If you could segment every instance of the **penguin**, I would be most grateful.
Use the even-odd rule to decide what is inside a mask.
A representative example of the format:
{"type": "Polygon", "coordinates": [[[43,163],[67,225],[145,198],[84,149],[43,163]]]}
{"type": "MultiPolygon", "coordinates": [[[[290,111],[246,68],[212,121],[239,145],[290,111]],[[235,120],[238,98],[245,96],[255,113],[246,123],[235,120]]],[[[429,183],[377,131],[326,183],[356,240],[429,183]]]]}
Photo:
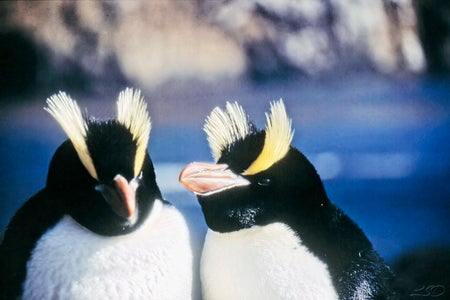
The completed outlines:
{"type": "Polygon", "coordinates": [[[319,175],[304,154],[291,145],[293,136],[292,121],[287,115],[282,99],[270,103],[270,113],[266,114],[267,124],[265,130],[258,130],[238,103],[227,102],[225,109],[216,107],[207,118],[204,126],[215,163],[193,162],[184,167],[178,180],[190,191],[196,194],[208,227],[201,259],[200,276],[204,299],[394,299],[396,295],[392,288],[394,276],[389,267],[377,253],[361,229],[340,209],[329,200],[319,175]]]}
{"type": "Polygon", "coordinates": [[[58,147],[51,160],[45,187],[29,199],[14,215],[7,228],[0,249],[0,299],[191,299],[193,290],[193,257],[186,220],[178,210],[163,198],[157,184],[153,163],[147,152],[151,123],[146,104],[139,90],[128,88],[119,94],[117,102],[117,118],[101,121],[82,113],[76,102],[63,91],[48,98],[46,110],[54,117],[69,138],[58,147]]]}

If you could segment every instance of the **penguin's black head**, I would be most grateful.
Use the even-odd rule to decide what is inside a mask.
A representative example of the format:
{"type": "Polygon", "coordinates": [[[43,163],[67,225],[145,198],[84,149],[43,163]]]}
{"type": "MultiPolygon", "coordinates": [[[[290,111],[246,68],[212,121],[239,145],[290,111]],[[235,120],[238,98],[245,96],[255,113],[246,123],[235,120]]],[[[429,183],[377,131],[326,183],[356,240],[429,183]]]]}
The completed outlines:
{"type": "Polygon", "coordinates": [[[324,205],[323,201],[317,201],[313,195],[319,195],[319,199],[325,193],[320,179],[314,168],[304,155],[290,145],[293,135],[291,127],[291,120],[287,117],[282,99],[271,104],[271,112],[267,116],[267,126],[265,130],[257,130],[253,124],[247,120],[247,116],[240,105],[227,103],[226,111],[218,108],[214,109],[206,121],[205,128],[216,164],[193,162],[184,168],[180,175],[180,182],[189,190],[196,193],[203,210],[208,227],[215,231],[228,232],[259,225],[264,225],[291,217],[290,210],[310,212],[317,206],[324,205]]]}
{"type": "Polygon", "coordinates": [[[155,179],[153,164],[147,152],[147,145],[151,127],[150,118],[148,114],[146,104],[137,90],[127,89],[119,94],[117,119],[105,121],[93,120],[82,114],[76,103],[69,96],[62,92],[49,98],[45,109],[56,119],[69,137],[56,151],[50,164],[46,188],[51,196],[57,198],[64,212],[72,217],[79,223],[93,232],[104,235],[118,235],[125,234],[134,230],[143,222],[150,211],[156,198],[161,199],[161,195],[155,179]]]}

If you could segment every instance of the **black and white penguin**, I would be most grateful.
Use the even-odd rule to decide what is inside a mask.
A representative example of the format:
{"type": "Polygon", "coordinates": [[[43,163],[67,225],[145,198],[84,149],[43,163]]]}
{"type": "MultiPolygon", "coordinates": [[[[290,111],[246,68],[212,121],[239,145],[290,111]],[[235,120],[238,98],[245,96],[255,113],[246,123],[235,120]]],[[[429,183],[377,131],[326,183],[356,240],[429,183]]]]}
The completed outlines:
{"type": "Polygon", "coordinates": [[[242,107],[235,103],[227,103],[225,111],[216,107],[206,119],[205,129],[216,164],[193,162],[184,168],[180,175],[180,182],[198,197],[208,228],[201,260],[201,280],[204,299],[388,299],[395,296],[391,289],[392,274],[389,267],[384,263],[360,228],[341,210],[334,205],[328,198],[323,185],[314,167],[303,154],[291,145],[293,130],[282,100],[272,103],[265,130],[258,130],[248,119],[242,107]]]}
{"type": "Polygon", "coordinates": [[[193,286],[193,254],[191,249],[189,232],[185,220],[178,210],[164,200],[156,182],[153,164],[147,152],[147,145],[151,128],[151,123],[146,104],[138,90],[126,89],[119,94],[117,105],[118,110],[116,119],[105,121],[94,120],[81,112],[76,102],[63,92],[48,98],[46,109],[61,126],[69,138],[56,151],[50,163],[46,186],[24,204],[10,222],[0,248],[0,296],[4,299],[191,299],[193,286]]]}

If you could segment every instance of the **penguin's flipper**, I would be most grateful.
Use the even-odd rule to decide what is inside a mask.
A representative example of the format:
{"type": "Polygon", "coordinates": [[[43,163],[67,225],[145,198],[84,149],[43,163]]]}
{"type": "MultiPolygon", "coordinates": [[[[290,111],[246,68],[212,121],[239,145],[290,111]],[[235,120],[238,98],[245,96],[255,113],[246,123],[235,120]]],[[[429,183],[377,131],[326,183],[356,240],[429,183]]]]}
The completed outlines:
{"type": "Polygon", "coordinates": [[[361,258],[352,262],[339,276],[340,282],[336,284],[340,295],[345,299],[399,299],[395,287],[395,276],[389,267],[375,251],[372,249],[370,250],[361,252],[361,258]]]}
{"type": "Polygon", "coordinates": [[[28,200],[16,213],[10,222],[6,230],[2,244],[0,246],[0,299],[15,299],[20,296],[23,282],[26,276],[26,264],[36,243],[44,232],[54,225],[58,221],[62,214],[58,204],[50,198],[45,189],[43,189],[28,200]]]}

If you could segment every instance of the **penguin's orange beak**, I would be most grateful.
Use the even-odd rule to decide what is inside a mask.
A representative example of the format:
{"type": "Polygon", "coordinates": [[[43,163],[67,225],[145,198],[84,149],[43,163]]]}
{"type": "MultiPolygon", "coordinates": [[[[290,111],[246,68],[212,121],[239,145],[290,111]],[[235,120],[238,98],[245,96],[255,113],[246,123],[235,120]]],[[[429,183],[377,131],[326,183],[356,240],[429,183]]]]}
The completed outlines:
{"type": "Polygon", "coordinates": [[[206,196],[232,188],[242,186],[249,185],[250,181],[241,176],[234,173],[230,170],[226,164],[215,164],[199,162],[193,162],[184,167],[180,174],[179,179],[180,183],[184,185],[188,190],[202,196],[206,196]]]}
{"type": "Polygon", "coordinates": [[[114,179],[115,185],[116,185],[116,189],[121,196],[124,206],[126,213],[128,215],[128,219],[134,216],[136,209],[136,191],[131,185],[124,177],[120,175],[116,175],[114,179]]]}
{"type": "Polygon", "coordinates": [[[96,186],[96,190],[100,192],[113,211],[119,216],[126,219],[130,220],[134,218],[136,213],[136,187],[128,182],[122,175],[119,174],[114,177],[113,182],[113,186],[106,185],[102,184],[96,186]]]}

